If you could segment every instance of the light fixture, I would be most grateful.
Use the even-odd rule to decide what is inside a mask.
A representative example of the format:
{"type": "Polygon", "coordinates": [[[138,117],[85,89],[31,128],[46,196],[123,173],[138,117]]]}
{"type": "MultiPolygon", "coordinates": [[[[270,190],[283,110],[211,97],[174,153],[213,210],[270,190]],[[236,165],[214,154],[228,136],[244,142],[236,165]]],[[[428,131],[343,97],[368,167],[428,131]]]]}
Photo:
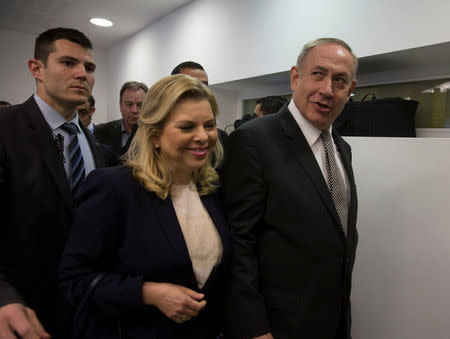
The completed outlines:
{"type": "Polygon", "coordinates": [[[91,18],[90,21],[92,24],[103,27],[109,27],[113,26],[113,23],[109,20],[102,18],[91,18]]]}

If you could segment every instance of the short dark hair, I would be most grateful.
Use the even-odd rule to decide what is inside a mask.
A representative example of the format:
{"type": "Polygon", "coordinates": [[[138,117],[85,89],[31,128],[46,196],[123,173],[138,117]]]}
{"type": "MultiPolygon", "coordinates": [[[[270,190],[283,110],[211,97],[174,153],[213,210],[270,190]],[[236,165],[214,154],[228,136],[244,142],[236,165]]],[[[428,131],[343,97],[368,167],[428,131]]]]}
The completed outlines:
{"type": "Polygon", "coordinates": [[[263,113],[264,116],[267,115],[275,113],[279,111],[287,101],[286,99],[280,96],[269,96],[258,99],[255,104],[261,104],[261,108],[260,108],[263,113]]]}
{"type": "Polygon", "coordinates": [[[90,108],[96,107],[95,106],[95,100],[93,96],[91,95],[88,100],[88,102],[90,106],[90,108]]]}
{"type": "Polygon", "coordinates": [[[193,61],[185,61],[176,66],[172,71],[171,74],[172,75],[180,74],[182,69],[187,68],[203,70],[204,72],[204,69],[202,65],[193,61]]]}
{"type": "Polygon", "coordinates": [[[5,106],[10,106],[11,104],[9,102],[5,101],[0,101],[0,105],[5,106]]]}
{"type": "Polygon", "coordinates": [[[127,90],[131,90],[135,91],[142,90],[146,93],[148,92],[148,88],[147,85],[142,82],[132,81],[128,81],[123,84],[120,90],[120,104],[122,101],[122,96],[126,89],[127,90]]]}
{"type": "Polygon", "coordinates": [[[81,32],[75,29],[67,28],[54,28],[46,31],[40,34],[36,39],[34,53],[34,58],[42,61],[45,65],[47,61],[49,54],[54,51],[54,43],[56,40],[65,39],[80,45],[85,48],[92,50],[93,48],[91,41],[81,32]]]}

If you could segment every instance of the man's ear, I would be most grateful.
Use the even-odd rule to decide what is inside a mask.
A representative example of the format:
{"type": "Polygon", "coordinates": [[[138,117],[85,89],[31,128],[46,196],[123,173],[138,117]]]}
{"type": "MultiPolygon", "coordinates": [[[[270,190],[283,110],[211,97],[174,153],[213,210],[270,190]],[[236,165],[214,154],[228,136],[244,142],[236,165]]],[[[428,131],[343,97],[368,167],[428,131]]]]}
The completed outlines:
{"type": "Polygon", "coordinates": [[[31,58],[28,62],[28,67],[33,77],[37,80],[43,81],[43,69],[44,67],[43,62],[37,59],[31,58]]]}
{"type": "Polygon", "coordinates": [[[296,86],[296,82],[298,81],[299,77],[299,71],[297,66],[292,66],[290,72],[290,86],[292,91],[294,91],[296,86]]]}
{"type": "Polygon", "coordinates": [[[357,83],[357,81],[355,78],[352,82],[352,83],[348,91],[347,97],[350,98],[351,93],[353,92],[356,87],[357,83]]]}

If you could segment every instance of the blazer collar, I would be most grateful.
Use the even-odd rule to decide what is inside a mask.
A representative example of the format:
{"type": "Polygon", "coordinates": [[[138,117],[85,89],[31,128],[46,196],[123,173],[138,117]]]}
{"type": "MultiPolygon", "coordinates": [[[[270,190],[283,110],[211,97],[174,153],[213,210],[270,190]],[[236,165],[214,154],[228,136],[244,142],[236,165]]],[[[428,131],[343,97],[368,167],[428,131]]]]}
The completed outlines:
{"type": "MultiPolygon", "coordinates": [[[[173,251],[178,257],[183,258],[185,265],[180,265],[180,267],[190,267],[189,271],[184,272],[185,276],[190,278],[187,280],[188,287],[198,290],[197,282],[188,250],[173,204],[169,195],[164,201],[156,196],[157,195],[151,194],[157,201],[158,207],[156,208],[159,224],[163,229],[171,246],[173,251]]],[[[213,195],[209,195],[205,196],[201,196],[200,198],[218,232],[222,242],[223,250],[222,262],[224,259],[224,254],[228,253],[229,241],[227,234],[225,218],[221,218],[220,210],[218,212],[218,207],[213,195]]]]}

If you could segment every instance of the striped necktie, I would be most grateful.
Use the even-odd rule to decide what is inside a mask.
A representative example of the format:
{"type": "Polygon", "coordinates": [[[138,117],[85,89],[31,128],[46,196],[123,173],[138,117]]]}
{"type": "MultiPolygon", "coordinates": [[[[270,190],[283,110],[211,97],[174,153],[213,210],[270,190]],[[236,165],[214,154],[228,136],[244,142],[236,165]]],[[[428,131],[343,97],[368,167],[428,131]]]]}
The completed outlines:
{"type": "Polygon", "coordinates": [[[79,129],[77,125],[72,122],[62,124],[61,128],[68,132],[70,138],[69,141],[69,156],[71,172],[71,184],[72,196],[74,200],[78,196],[79,190],[85,177],[85,173],[84,162],[80,146],[78,140],[77,133],[79,129]]]}
{"type": "Polygon", "coordinates": [[[335,208],[338,214],[341,223],[341,227],[347,237],[347,228],[349,205],[347,192],[343,178],[339,170],[334,153],[332,138],[328,130],[322,130],[321,136],[325,150],[326,162],[326,167],[328,176],[329,188],[335,208]]]}

